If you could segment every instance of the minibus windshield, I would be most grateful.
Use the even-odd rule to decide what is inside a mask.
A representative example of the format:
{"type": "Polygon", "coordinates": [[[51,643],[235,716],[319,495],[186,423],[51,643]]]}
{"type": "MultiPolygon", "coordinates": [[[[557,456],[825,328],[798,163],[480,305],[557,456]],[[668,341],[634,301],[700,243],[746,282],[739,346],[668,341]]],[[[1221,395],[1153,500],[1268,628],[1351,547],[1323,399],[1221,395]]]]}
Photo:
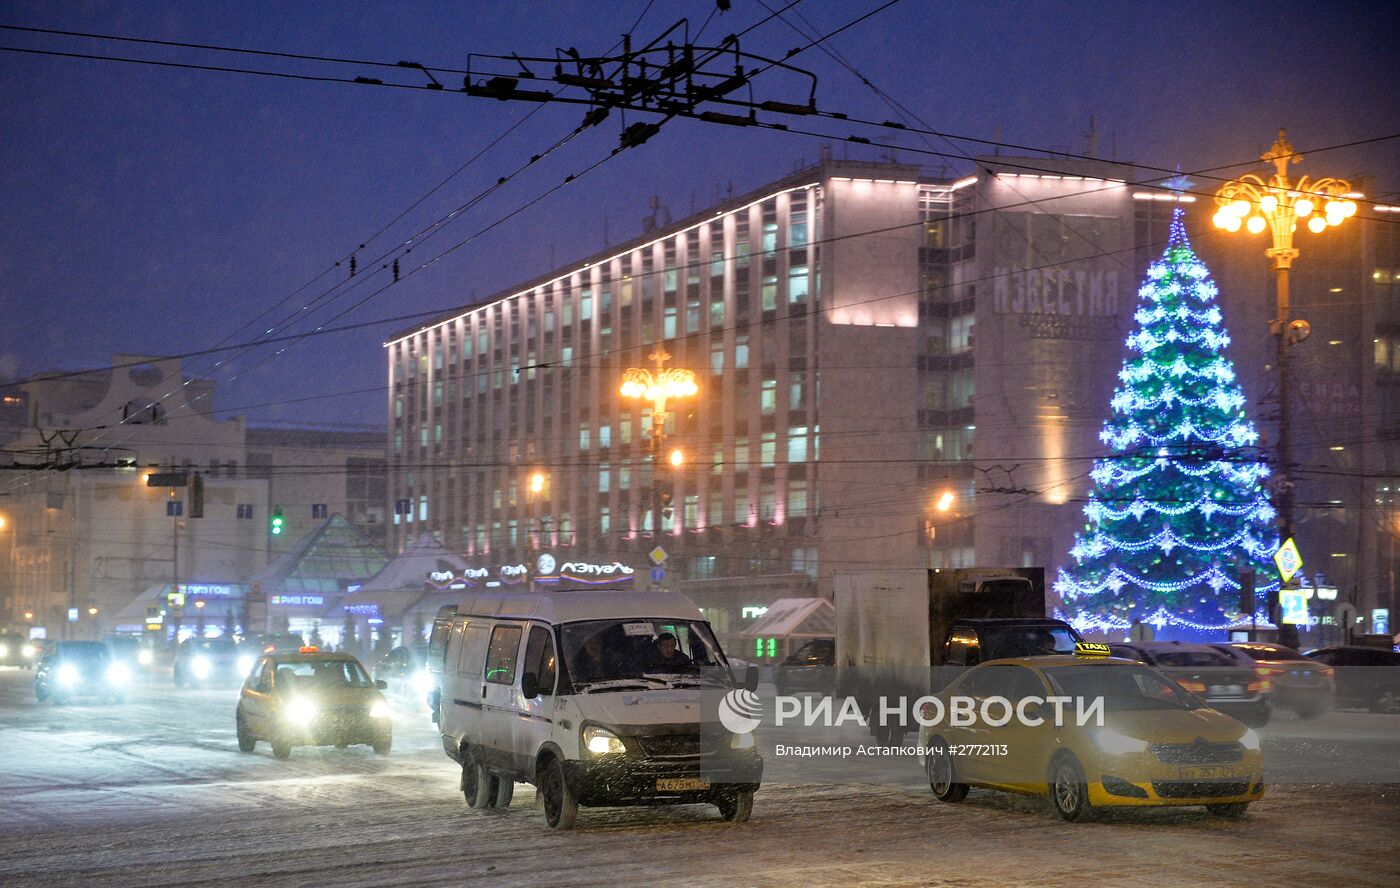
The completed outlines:
{"type": "Polygon", "coordinates": [[[704,622],[664,618],[631,617],[566,624],[560,630],[567,669],[576,686],[609,684],[620,688],[655,686],[681,686],[697,684],[717,684],[727,687],[733,684],[727,663],[708,626],[704,622]]]}

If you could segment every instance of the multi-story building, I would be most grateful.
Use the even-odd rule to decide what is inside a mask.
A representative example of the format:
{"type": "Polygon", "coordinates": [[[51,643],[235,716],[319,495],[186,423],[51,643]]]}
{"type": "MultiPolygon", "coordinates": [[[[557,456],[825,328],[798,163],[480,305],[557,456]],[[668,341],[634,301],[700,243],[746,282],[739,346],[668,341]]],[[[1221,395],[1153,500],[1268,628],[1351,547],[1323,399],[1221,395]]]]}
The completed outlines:
{"type": "MultiPolygon", "coordinates": [[[[1195,230],[1213,213],[1195,194],[1170,190],[1123,163],[999,157],[979,159],[977,175],[943,182],[907,165],[828,161],[401,334],[387,342],[392,549],[426,529],[482,569],[529,573],[563,561],[622,562],[644,575],[657,542],[667,553],[664,582],[693,596],[723,633],[738,633],[744,617],[781,595],[829,592],[832,573],[863,567],[1058,564],[1066,562],[1134,310],[1139,277],[1164,246],[1173,208],[1185,208],[1195,230]],[[624,368],[646,366],[656,345],[698,376],[699,396],[670,403],[664,441],[684,452],[681,467],[651,467],[651,408],[618,395],[624,368]],[[672,499],[656,519],[653,476],[672,499]]],[[[1234,297],[1221,286],[1228,327],[1237,327],[1234,303],[1256,299],[1254,290],[1234,297]]],[[[1202,253],[1210,267],[1247,260],[1212,245],[1202,253]]],[[[1258,358],[1248,347],[1232,355],[1241,364],[1258,358]]]]}
{"type": "Polygon", "coordinates": [[[383,431],[342,431],[312,427],[254,426],[247,429],[247,476],[268,481],[271,509],[282,511],[285,532],[269,541],[273,558],[289,549],[297,539],[332,514],[341,513],[351,526],[382,547],[386,539],[386,468],[383,431]]]}
{"type": "Polygon", "coordinates": [[[149,608],[163,608],[172,592],[189,599],[188,605],[167,615],[189,626],[220,628],[242,621],[249,580],[305,536],[340,514],[375,545],[383,543],[384,477],[383,435],[304,429],[248,429],[243,418],[216,419],[213,381],[187,378],[178,360],[116,355],[113,370],[79,374],[41,374],[13,391],[26,409],[2,455],[9,467],[0,513],[0,602],[11,625],[40,627],[51,636],[93,637],[112,631],[141,630],[149,608]],[[202,486],[203,514],[195,516],[189,480],[197,476],[202,486]],[[284,534],[270,535],[270,517],[279,508],[284,516],[284,534]],[[184,486],[151,486],[152,481],[167,484],[185,478],[184,486]]]}

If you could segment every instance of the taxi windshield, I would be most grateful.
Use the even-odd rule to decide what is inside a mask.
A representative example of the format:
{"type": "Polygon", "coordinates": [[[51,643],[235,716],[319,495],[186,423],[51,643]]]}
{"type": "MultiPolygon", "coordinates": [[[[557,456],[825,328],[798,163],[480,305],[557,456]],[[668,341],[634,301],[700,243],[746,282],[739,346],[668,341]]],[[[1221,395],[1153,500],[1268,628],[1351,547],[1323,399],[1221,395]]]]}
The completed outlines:
{"type": "Polygon", "coordinates": [[[1059,694],[1090,700],[1101,697],[1106,711],[1165,709],[1198,709],[1202,704],[1173,683],[1143,666],[1125,665],[1067,666],[1044,670],[1059,694]]]}
{"type": "Polygon", "coordinates": [[[283,662],[276,664],[277,686],[284,691],[290,690],[362,688],[374,688],[374,684],[358,661],[336,659],[283,662]]]}
{"type": "Polygon", "coordinates": [[[708,626],[700,621],[639,617],[565,624],[560,630],[566,663],[574,683],[584,684],[616,682],[621,686],[648,686],[658,684],[645,676],[663,676],[728,685],[733,684],[727,665],[708,626]]]}

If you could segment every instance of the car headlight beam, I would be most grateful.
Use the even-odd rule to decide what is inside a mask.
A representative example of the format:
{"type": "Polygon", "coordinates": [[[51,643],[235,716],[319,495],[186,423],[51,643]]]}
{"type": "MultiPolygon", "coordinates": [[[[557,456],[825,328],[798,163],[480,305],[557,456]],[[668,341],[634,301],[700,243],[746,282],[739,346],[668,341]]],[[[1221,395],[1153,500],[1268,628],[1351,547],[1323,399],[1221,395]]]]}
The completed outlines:
{"type": "Polygon", "coordinates": [[[199,679],[204,679],[209,677],[211,670],[211,665],[207,657],[201,656],[195,658],[192,662],[191,669],[195,677],[199,679]]]}
{"type": "Polygon", "coordinates": [[[392,711],[388,704],[382,700],[377,700],[371,706],[369,712],[370,717],[376,719],[388,719],[392,717],[392,711]]]}
{"type": "Polygon", "coordinates": [[[250,655],[243,655],[239,657],[237,664],[240,675],[246,677],[252,670],[256,662],[255,658],[250,655]]]}
{"type": "Polygon", "coordinates": [[[619,754],[626,752],[626,747],[615,733],[607,729],[594,725],[590,725],[584,729],[582,736],[585,748],[590,754],[597,755],[619,754]]]}
{"type": "Polygon", "coordinates": [[[312,700],[301,697],[287,700],[282,706],[281,713],[286,720],[299,725],[307,725],[315,718],[318,712],[318,708],[312,700]]]}
{"type": "Polygon", "coordinates": [[[65,663],[60,665],[56,673],[56,679],[59,685],[63,687],[70,687],[78,683],[80,676],[79,672],[75,666],[70,663],[65,663]]]}
{"type": "Polygon", "coordinates": [[[137,659],[139,664],[144,665],[151,665],[154,661],[154,653],[149,649],[142,649],[138,654],[137,659]]]}
{"type": "Polygon", "coordinates": [[[1109,728],[1103,728],[1093,733],[1095,742],[1102,751],[1114,755],[1119,755],[1144,752],[1148,745],[1147,741],[1141,739],[1129,737],[1109,728]]]}
{"type": "Polygon", "coordinates": [[[131,679],[131,673],[129,668],[123,663],[118,662],[110,665],[106,672],[106,678],[108,683],[116,685],[123,685],[128,683],[131,679]]]}
{"type": "Polygon", "coordinates": [[[1241,737],[1239,742],[1248,750],[1260,750],[1260,738],[1257,732],[1252,728],[1247,728],[1241,737]]]}

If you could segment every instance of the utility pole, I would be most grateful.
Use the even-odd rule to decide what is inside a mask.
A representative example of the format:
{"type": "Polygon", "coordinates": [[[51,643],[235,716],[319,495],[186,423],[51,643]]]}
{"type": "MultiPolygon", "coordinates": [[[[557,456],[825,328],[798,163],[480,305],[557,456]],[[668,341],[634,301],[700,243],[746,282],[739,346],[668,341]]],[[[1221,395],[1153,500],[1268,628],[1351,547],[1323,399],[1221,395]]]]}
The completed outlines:
{"type": "MultiPolygon", "coordinates": [[[[1271,260],[1276,282],[1276,316],[1269,324],[1276,341],[1277,392],[1279,405],[1275,474],[1275,495],[1281,540],[1285,542],[1294,536],[1295,483],[1293,479],[1292,433],[1292,390],[1288,349],[1306,339],[1311,329],[1305,320],[1291,318],[1290,268],[1301,252],[1294,244],[1294,234],[1300,221],[1306,218],[1308,231],[1318,235],[1356,213],[1356,204],[1348,196],[1352,189],[1347,181],[1333,178],[1311,179],[1306,175],[1290,181],[1286,168],[1303,160],[1280,129],[1276,142],[1259,158],[1276,169],[1267,181],[1259,175],[1247,174],[1222,186],[1215,199],[1219,208],[1213,220],[1216,226],[1235,233],[1243,227],[1251,234],[1262,234],[1267,228],[1273,237],[1264,254],[1271,260]]],[[[1277,628],[1280,644],[1298,646],[1297,627],[1282,622],[1278,593],[1269,597],[1269,618],[1277,628]]]]}

